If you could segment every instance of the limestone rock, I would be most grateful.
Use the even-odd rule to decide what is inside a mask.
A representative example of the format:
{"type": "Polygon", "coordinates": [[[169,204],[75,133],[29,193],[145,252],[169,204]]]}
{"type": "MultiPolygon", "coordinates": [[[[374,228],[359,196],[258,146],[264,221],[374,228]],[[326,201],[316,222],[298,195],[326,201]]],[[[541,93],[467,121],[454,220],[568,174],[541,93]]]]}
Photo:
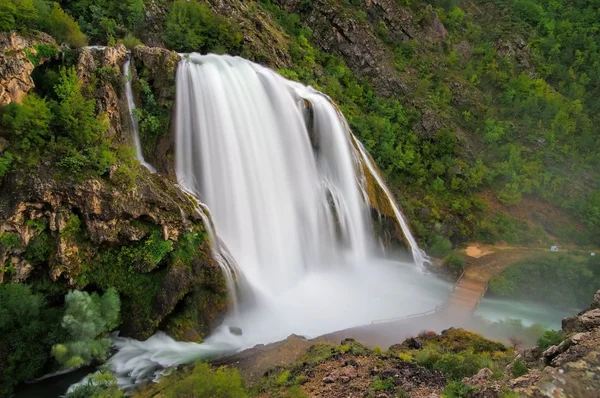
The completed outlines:
{"type": "Polygon", "coordinates": [[[118,142],[125,144],[130,141],[125,129],[127,110],[121,105],[118,93],[124,83],[121,69],[126,56],[126,48],[122,45],[117,45],[119,46],[102,48],[86,47],[78,50],[78,59],[76,67],[78,77],[85,83],[90,83],[92,76],[96,77],[97,83],[94,91],[92,95],[96,102],[96,109],[98,114],[105,114],[109,122],[108,137],[116,137],[118,142]]]}
{"type": "MultiPolygon", "coordinates": [[[[5,105],[12,102],[20,102],[28,91],[34,87],[34,83],[30,75],[35,66],[27,57],[27,53],[36,54],[35,45],[47,45],[56,46],[54,39],[47,35],[42,33],[26,38],[18,35],[14,32],[2,32],[0,35],[0,105],[5,105]]],[[[41,59],[40,63],[47,60],[41,59]]]]}

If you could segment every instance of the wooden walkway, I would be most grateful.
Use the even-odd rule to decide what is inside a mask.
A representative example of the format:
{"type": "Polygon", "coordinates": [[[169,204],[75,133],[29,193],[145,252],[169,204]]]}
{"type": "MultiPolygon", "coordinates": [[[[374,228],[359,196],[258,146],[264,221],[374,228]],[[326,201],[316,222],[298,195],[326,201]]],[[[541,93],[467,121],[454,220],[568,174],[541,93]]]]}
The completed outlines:
{"type": "Polygon", "coordinates": [[[444,307],[444,311],[454,320],[459,321],[464,321],[470,318],[484,296],[488,287],[488,282],[478,280],[467,277],[465,273],[463,273],[457,282],[444,307]]]}

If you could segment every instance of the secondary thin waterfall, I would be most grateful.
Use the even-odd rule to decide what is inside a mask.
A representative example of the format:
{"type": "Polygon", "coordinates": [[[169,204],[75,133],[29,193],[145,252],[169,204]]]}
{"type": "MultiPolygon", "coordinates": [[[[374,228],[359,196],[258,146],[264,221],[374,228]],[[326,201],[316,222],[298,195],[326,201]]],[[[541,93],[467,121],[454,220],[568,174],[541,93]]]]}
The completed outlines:
{"type": "Polygon", "coordinates": [[[328,97],[311,88],[288,80],[268,69],[238,57],[191,54],[183,57],[177,70],[176,105],[176,172],[180,186],[198,197],[209,209],[214,225],[213,240],[222,242],[236,265],[236,280],[240,287],[238,311],[229,311],[222,325],[202,344],[179,343],[160,333],[145,342],[122,339],[117,342],[118,352],[110,361],[117,373],[135,381],[150,376],[158,369],[283,339],[293,333],[305,336],[315,336],[384,319],[430,310],[444,300],[451,286],[424,274],[415,264],[381,257],[373,235],[368,198],[365,192],[363,171],[371,173],[387,196],[410,245],[416,263],[426,261],[393,199],[362,146],[356,144],[347,123],[328,97]],[[232,325],[242,330],[242,336],[231,333],[232,325]]]}
{"type": "Polygon", "coordinates": [[[132,127],[134,146],[136,153],[136,157],[141,164],[153,173],[156,172],[155,168],[147,162],[145,161],[140,140],[138,119],[136,113],[136,105],[135,105],[132,87],[131,57],[128,53],[123,69],[123,73],[125,76],[125,90],[128,107],[130,122],[132,127]]]}

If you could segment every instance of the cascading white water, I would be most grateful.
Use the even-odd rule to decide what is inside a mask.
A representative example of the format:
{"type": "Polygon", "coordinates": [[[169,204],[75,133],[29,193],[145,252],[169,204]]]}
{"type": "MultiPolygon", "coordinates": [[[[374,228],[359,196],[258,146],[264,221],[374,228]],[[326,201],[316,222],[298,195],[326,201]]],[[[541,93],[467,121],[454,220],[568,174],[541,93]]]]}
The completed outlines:
{"type": "MultiPolygon", "coordinates": [[[[428,310],[443,301],[449,289],[447,285],[424,274],[412,264],[378,258],[366,198],[362,190],[362,160],[388,195],[388,191],[361,146],[355,149],[352,135],[345,121],[328,98],[310,87],[289,81],[272,71],[238,57],[190,54],[181,61],[177,74],[176,119],[176,171],[180,185],[200,198],[210,209],[216,233],[238,265],[239,279],[254,295],[251,303],[240,302],[240,312],[229,314],[220,328],[201,345],[179,344],[161,333],[146,342],[118,340],[119,351],[112,359],[113,369],[134,378],[146,377],[154,369],[214,355],[219,352],[280,340],[293,333],[314,336],[386,318],[428,310]],[[228,326],[241,327],[243,336],[233,336],[228,326]]],[[[415,260],[422,263],[424,258],[391,196],[390,200],[410,244],[415,260]]]]}
{"type": "Polygon", "coordinates": [[[385,184],[382,178],[377,171],[363,145],[356,137],[352,137],[361,156],[363,163],[368,169],[371,174],[375,179],[384,192],[391,206],[396,218],[399,223],[404,234],[410,246],[414,262],[418,265],[423,265],[430,260],[424,251],[420,249],[415,239],[411,234],[405,219],[394,199],[393,196],[385,184]]]}
{"type": "Polygon", "coordinates": [[[132,127],[133,135],[134,147],[136,151],[136,157],[138,161],[152,173],[156,172],[155,168],[152,165],[145,161],[143,154],[142,147],[139,135],[139,128],[138,119],[136,113],[136,107],[133,94],[131,78],[132,78],[131,69],[131,59],[128,53],[123,69],[123,73],[125,76],[125,90],[128,107],[130,122],[132,127]]]}

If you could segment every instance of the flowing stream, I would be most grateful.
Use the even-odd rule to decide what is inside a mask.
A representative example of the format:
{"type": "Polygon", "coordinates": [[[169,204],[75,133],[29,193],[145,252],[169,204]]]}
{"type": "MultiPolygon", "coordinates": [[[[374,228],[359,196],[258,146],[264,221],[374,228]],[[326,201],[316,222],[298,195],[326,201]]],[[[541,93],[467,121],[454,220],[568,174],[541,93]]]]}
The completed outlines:
{"type": "Polygon", "coordinates": [[[271,70],[238,57],[191,54],[183,57],[178,68],[176,93],[176,172],[182,188],[194,194],[210,209],[215,235],[237,266],[237,277],[230,273],[230,284],[237,284],[242,294],[235,296],[237,311],[230,311],[223,324],[202,344],[177,342],[161,333],[144,342],[127,339],[117,339],[118,352],[111,360],[113,369],[133,382],[150,377],[159,369],[283,339],[293,333],[312,337],[337,330],[369,323],[374,320],[426,311],[441,303],[450,291],[448,285],[422,272],[421,266],[428,258],[419,248],[395,202],[363,147],[353,136],[346,122],[328,97],[309,87],[287,80],[271,70]],[[369,170],[388,197],[409,244],[414,264],[384,258],[373,235],[368,198],[365,193],[363,169],[369,170]],[[230,332],[231,325],[243,329],[240,337],[230,332]]]}

